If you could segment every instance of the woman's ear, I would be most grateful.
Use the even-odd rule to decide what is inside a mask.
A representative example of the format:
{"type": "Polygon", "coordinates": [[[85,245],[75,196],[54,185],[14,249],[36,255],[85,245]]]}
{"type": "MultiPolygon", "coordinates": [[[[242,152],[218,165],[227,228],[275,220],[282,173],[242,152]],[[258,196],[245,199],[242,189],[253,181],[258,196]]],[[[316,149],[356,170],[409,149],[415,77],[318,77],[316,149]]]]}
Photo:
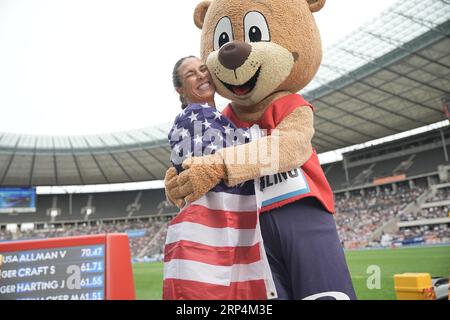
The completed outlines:
{"type": "Polygon", "coordinates": [[[321,10],[324,7],[326,0],[307,0],[308,3],[310,8],[311,12],[317,12],[321,10]]]}
{"type": "Polygon", "coordinates": [[[181,87],[177,87],[179,88],[176,88],[177,93],[181,96],[183,96],[184,92],[184,89],[181,87]]]}
{"type": "Polygon", "coordinates": [[[194,22],[196,26],[200,29],[202,29],[206,14],[210,5],[211,5],[211,1],[202,1],[202,2],[198,4],[194,12],[194,22]]]}

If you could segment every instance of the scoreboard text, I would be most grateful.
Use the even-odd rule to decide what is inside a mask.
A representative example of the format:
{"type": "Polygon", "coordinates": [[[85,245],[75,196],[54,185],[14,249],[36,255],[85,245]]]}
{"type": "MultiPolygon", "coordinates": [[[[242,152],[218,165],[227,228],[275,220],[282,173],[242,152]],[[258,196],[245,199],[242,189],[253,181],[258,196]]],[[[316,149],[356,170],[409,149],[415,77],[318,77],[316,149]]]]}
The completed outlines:
{"type": "Polygon", "coordinates": [[[107,235],[20,242],[4,243],[0,244],[0,300],[92,300],[115,299],[134,299],[134,289],[127,235],[107,235]]]}

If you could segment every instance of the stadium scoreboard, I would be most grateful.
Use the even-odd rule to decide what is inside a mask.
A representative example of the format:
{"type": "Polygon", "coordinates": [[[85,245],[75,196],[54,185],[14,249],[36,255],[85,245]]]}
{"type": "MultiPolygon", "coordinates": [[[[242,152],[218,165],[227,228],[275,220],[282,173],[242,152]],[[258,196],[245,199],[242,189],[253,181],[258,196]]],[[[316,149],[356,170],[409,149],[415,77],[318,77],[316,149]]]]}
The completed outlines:
{"type": "Polygon", "coordinates": [[[10,214],[13,213],[32,213],[36,212],[36,188],[0,188],[0,213],[10,214]]]}
{"type": "Polygon", "coordinates": [[[132,272],[128,238],[127,234],[110,234],[106,235],[54,239],[45,240],[0,243],[0,300],[98,300],[135,299],[135,293],[132,272]]]}

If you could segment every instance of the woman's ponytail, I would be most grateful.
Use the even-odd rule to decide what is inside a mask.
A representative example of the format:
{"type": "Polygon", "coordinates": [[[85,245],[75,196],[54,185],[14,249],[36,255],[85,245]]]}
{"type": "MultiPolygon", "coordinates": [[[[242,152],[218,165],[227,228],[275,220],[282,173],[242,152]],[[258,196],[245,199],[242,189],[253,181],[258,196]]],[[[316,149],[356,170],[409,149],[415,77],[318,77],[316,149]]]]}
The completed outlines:
{"type": "MultiPolygon", "coordinates": [[[[175,89],[181,88],[183,85],[181,76],[179,73],[179,69],[181,65],[186,59],[191,58],[197,58],[194,56],[186,56],[188,57],[184,57],[177,61],[173,69],[172,79],[173,81],[173,85],[175,89]]],[[[182,110],[186,109],[188,105],[188,100],[187,102],[186,98],[181,95],[180,96],[180,101],[182,105],[181,106],[182,110]]]]}

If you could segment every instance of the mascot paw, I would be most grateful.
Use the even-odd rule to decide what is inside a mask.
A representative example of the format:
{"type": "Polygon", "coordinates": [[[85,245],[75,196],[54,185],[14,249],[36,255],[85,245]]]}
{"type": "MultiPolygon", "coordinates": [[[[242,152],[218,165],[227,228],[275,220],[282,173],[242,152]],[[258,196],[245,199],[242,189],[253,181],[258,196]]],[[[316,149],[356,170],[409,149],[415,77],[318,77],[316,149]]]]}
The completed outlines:
{"type": "Polygon", "coordinates": [[[226,177],[225,168],[222,157],[218,154],[214,154],[202,157],[193,157],[185,160],[182,165],[185,170],[178,177],[178,185],[180,194],[184,195],[184,199],[188,202],[193,202],[199,199],[217,185],[220,181],[226,177]]]}
{"type": "Polygon", "coordinates": [[[186,195],[181,194],[178,184],[178,176],[177,171],[173,166],[166,171],[165,180],[165,192],[167,200],[181,209],[185,206],[185,202],[184,198],[186,195]]]}

